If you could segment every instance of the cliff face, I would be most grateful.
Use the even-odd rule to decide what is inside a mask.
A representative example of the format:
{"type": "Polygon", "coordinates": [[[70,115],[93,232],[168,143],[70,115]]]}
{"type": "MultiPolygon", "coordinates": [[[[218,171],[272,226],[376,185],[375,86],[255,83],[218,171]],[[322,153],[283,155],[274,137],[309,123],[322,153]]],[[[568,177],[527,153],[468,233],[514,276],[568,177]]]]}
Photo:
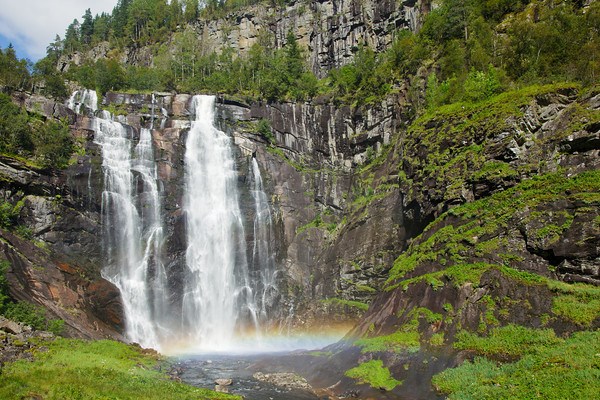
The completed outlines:
{"type": "Polygon", "coordinates": [[[382,51],[390,45],[393,39],[393,32],[400,27],[416,31],[421,27],[423,13],[429,10],[429,1],[406,1],[400,2],[387,0],[383,1],[334,0],[309,2],[297,1],[290,4],[285,8],[269,9],[263,6],[254,6],[213,21],[200,21],[196,29],[208,51],[219,51],[229,47],[243,55],[247,53],[253,44],[265,39],[272,41],[276,48],[283,47],[286,41],[286,35],[291,30],[296,34],[299,44],[308,50],[309,64],[314,73],[319,77],[323,77],[330,70],[350,63],[359,45],[367,45],[375,51],[382,51]]]}
{"type": "MultiPolygon", "coordinates": [[[[0,159],[0,174],[2,181],[0,191],[3,200],[16,214],[15,226],[11,230],[5,229],[0,230],[1,249],[3,256],[10,264],[7,274],[11,296],[16,299],[40,305],[46,308],[51,317],[65,320],[66,335],[87,338],[121,338],[120,333],[124,325],[119,290],[100,276],[100,267],[103,257],[101,235],[99,198],[102,179],[96,167],[102,162],[98,150],[90,140],[93,136],[86,129],[76,129],[72,133],[86,145],[86,155],[77,157],[76,163],[62,171],[35,170],[14,159],[4,158],[0,159]]],[[[31,110],[42,111],[47,117],[66,118],[75,124],[77,116],[61,104],[36,96],[19,95],[17,100],[31,110]]]]}
{"type": "MultiPolygon", "coordinates": [[[[360,45],[367,45],[375,51],[383,51],[392,43],[394,32],[398,29],[409,29],[415,32],[421,27],[423,15],[430,10],[430,0],[393,1],[355,0],[301,1],[289,3],[285,8],[280,7],[268,8],[263,4],[252,6],[230,13],[224,17],[208,20],[201,19],[191,26],[197,36],[198,44],[205,55],[216,51],[219,55],[224,49],[231,48],[237,55],[246,56],[254,43],[268,44],[276,49],[283,47],[286,42],[286,36],[290,30],[294,32],[301,47],[307,50],[308,63],[312,71],[320,78],[326,76],[328,71],[334,68],[338,68],[351,62],[360,45]]],[[[60,59],[58,70],[67,71],[70,64],[80,65],[87,60],[95,61],[107,57],[111,49],[108,43],[102,43],[86,53],[75,52],[60,59]]],[[[151,47],[131,47],[124,50],[121,61],[127,65],[152,66],[155,60],[151,47]]]]}
{"type": "MultiPolygon", "coordinates": [[[[522,94],[490,104],[491,115],[478,108],[430,115],[403,129],[401,101],[393,97],[368,108],[336,107],[327,103],[246,104],[220,99],[217,104],[219,125],[235,139],[242,208],[250,222],[252,211],[246,182],[250,157],[255,157],[260,167],[275,219],[277,265],[280,272],[280,302],[271,317],[292,327],[312,326],[324,320],[342,322],[357,320],[377,293],[397,279],[411,279],[413,271],[398,273],[412,252],[426,253],[418,243],[428,243],[436,232],[459,221],[443,213],[461,204],[486,199],[536,175],[559,172],[567,176],[598,168],[598,128],[590,117],[597,111],[597,96],[581,97],[574,88],[562,88],[533,95],[522,94]],[[467,114],[473,125],[457,132],[453,129],[467,114]],[[493,110],[514,100],[514,108],[493,110]],[[267,133],[258,126],[266,120],[270,127],[267,133]],[[443,218],[415,240],[431,222],[443,218]]],[[[23,203],[19,220],[31,229],[33,237],[49,246],[55,260],[52,274],[65,276],[63,286],[82,288],[76,297],[86,313],[98,311],[101,318],[115,329],[122,328],[118,296],[112,287],[107,298],[90,300],[96,294],[86,286],[110,285],[99,277],[102,260],[100,213],[102,178],[99,148],[92,141],[91,118],[62,111],[74,121],[74,134],[87,142],[85,156],[79,156],[77,164],[52,177],[5,164],[3,172],[12,182],[5,190],[5,198],[23,203]],[[71,283],[77,273],[84,278],[80,283],[71,283]]],[[[587,215],[589,206],[558,199],[533,210],[528,208],[518,214],[525,222],[512,232],[492,234],[503,239],[491,244],[494,253],[518,262],[513,266],[554,279],[589,282],[599,281],[594,228],[595,215],[587,215]],[[558,227],[548,233],[546,227],[558,227]]],[[[185,228],[182,214],[184,142],[190,125],[191,95],[178,94],[137,95],[109,94],[103,103],[119,109],[134,133],[154,120],[153,138],[167,231],[165,249],[172,285],[180,284],[176,278],[185,265],[185,228]]],[[[375,332],[385,333],[389,307],[374,307],[355,331],[358,336],[373,333],[372,324],[383,327],[375,332]]],[[[482,239],[478,236],[473,240],[473,262],[505,263],[505,259],[481,255],[482,239]]],[[[34,298],[59,302],[49,291],[34,298]]],[[[29,275],[36,270],[25,262],[18,262],[29,275]]],[[[437,270],[433,263],[419,273],[427,275],[437,270]]],[[[28,279],[49,282],[60,279],[53,276],[28,279]]],[[[9,254],[16,246],[11,244],[4,250],[9,254]]],[[[19,241],[13,234],[7,242],[19,241]]],[[[441,258],[446,264],[452,255],[441,258]]],[[[446,251],[442,245],[435,254],[446,251]]]]}

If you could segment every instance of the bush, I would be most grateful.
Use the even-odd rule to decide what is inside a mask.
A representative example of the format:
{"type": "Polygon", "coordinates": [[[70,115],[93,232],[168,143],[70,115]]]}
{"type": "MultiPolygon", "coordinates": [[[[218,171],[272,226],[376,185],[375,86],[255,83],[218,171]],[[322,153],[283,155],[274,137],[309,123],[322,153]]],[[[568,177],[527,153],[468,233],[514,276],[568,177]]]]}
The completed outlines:
{"type": "Polygon", "coordinates": [[[487,99],[501,91],[501,84],[498,76],[498,72],[494,67],[490,65],[487,72],[471,70],[464,84],[464,96],[465,100],[476,102],[487,99]]]}
{"type": "Polygon", "coordinates": [[[74,151],[74,141],[69,129],[67,121],[58,121],[50,120],[45,123],[39,124],[37,129],[33,133],[33,140],[35,148],[34,154],[38,158],[41,165],[45,167],[60,168],[68,166],[70,158],[74,151]]]}

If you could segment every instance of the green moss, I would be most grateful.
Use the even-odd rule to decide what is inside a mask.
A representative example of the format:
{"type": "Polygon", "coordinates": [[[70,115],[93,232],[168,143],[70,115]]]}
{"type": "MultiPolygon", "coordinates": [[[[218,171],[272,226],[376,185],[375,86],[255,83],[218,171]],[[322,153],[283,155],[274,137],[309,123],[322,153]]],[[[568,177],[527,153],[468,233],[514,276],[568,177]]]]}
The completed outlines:
{"type": "Polygon", "coordinates": [[[372,360],[367,362],[363,363],[356,367],[346,371],[345,375],[356,380],[361,383],[369,384],[371,387],[381,389],[388,391],[392,390],[397,386],[402,384],[402,382],[393,378],[388,368],[384,367],[382,360],[372,360]]]}
{"type": "Polygon", "coordinates": [[[587,327],[591,326],[593,322],[600,318],[600,295],[596,298],[591,299],[587,296],[569,295],[561,295],[553,298],[552,312],[583,327],[587,327]]]}
{"type": "Polygon", "coordinates": [[[493,160],[487,162],[478,170],[474,173],[472,179],[475,181],[486,180],[490,181],[492,180],[505,179],[509,178],[510,179],[515,178],[519,175],[508,163],[493,160]]]}
{"type": "Polygon", "coordinates": [[[37,351],[34,362],[20,361],[4,365],[0,379],[0,398],[6,399],[21,398],[74,399],[166,399],[237,399],[241,397],[223,394],[182,384],[171,380],[166,375],[156,371],[157,357],[143,354],[140,349],[121,343],[106,340],[89,342],[88,341],[60,339],[39,343],[48,349],[43,352],[37,351]]]}
{"type": "Polygon", "coordinates": [[[339,307],[348,307],[364,311],[368,310],[369,306],[368,304],[362,302],[356,301],[337,298],[329,298],[320,301],[324,304],[327,304],[339,307]]]}
{"type": "Polygon", "coordinates": [[[390,352],[400,353],[406,351],[412,353],[419,351],[420,347],[420,336],[418,332],[414,330],[409,331],[398,331],[389,335],[359,339],[354,344],[360,347],[362,353],[391,351],[390,352]]]}
{"type": "Polygon", "coordinates": [[[442,332],[440,333],[436,333],[432,335],[429,341],[432,346],[442,346],[444,343],[444,333],[442,332]]]}
{"type": "MultiPolygon", "coordinates": [[[[489,197],[453,208],[430,224],[421,235],[414,240],[406,251],[396,259],[390,271],[386,289],[390,290],[401,285],[405,287],[409,284],[429,278],[434,286],[439,286],[441,276],[455,275],[456,282],[463,280],[459,277],[461,269],[449,270],[453,265],[465,264],[470,267],[463,269],[475,273],[463,279],[476,279],[485,267],[473,268],[474,264],[464,263],[465,260],[476,256],[497,261],[499,265],[504,261],[510,262],[518,260],[519,256],[511,253],[509,244],[499,239],[499,235],[520,222],[519,215],[516,211],[526,209],[535,212],[536,208],[548,203],[566,200],[573,202],[584,202],[597,205],[600,200],[600,171],[595,170],[582,173],[569,178],[557,173],[543,175],[524,181],[512,188],[495,194],[489,197]],[[447,266],[445,273],[436,272],[424,277],[412,277],[413,281],[401,281],[405,276],[421,267],[442,265],[447,266]],[[453,224],[446,224],[448,219],[452,220],[453,224]]],[[[574,219],[570,212],[555,213],[540,232],[544,235],[559,234],[570,227],[574,219]]]]}

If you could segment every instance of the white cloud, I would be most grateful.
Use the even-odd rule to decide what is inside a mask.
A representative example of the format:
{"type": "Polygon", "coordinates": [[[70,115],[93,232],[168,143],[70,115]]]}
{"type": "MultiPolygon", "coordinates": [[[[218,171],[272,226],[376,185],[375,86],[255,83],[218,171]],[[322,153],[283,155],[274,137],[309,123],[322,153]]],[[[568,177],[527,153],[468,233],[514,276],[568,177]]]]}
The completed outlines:
{"type": "Polygon", "coordinates": [[[86,9],[90,8],[93,16],[102,12],[111,12],[118,0],[0,0],[0,35],[4,36],[31,59],[36,60],[46,55],[46,46],[53,42],[57,33],[63,38],[67,27],[75,18],[81,22],[86,9]]]}

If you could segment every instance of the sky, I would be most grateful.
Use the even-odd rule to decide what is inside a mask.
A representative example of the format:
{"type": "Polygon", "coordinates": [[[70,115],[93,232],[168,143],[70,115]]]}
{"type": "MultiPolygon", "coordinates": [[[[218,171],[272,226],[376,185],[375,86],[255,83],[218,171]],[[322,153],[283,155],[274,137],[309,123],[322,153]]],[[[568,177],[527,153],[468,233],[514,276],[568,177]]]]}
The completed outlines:
{"type": "Polygon", "coordinates": [[[34,62],[46,55],[46,48],[55,38],[58,33],[62,39],[68,26],[75,18],[81,22],[86,9],[90,8],[93,16],[104,12],[111,12],[118,0],[0,0],[0,48],[5,48],[12,42],[19,58],[27,58],[34,62]]]}

